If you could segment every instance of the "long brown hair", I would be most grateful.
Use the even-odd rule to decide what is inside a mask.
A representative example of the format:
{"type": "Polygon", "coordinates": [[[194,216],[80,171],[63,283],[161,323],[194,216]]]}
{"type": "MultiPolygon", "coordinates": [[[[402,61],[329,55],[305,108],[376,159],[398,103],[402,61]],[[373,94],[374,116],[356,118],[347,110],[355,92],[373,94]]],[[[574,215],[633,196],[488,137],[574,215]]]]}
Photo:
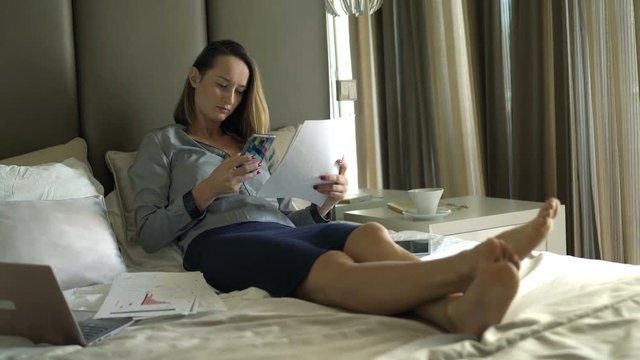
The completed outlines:
{"type": "MultiPolygon", "coordinates": [[[[244,95],[239,105],[221,124],[222,129],[245,140],[252,134],[269,132],[269,120],[268,109],[263,91],[258,67],[246,51],[243,46],[232,40],[221,40],[213,42],[206,46],[194,61],[193,65],[202,76],[214,66],[216,59],[220,56],[233,56],[243,61],[248,68],[250,74],[244,95]]],[[[195,112],[194,89],[187,78],[180,98],[174,112],[174,119],[176,123],[181,124],[189,128],[195,119],[195,112]]]]}

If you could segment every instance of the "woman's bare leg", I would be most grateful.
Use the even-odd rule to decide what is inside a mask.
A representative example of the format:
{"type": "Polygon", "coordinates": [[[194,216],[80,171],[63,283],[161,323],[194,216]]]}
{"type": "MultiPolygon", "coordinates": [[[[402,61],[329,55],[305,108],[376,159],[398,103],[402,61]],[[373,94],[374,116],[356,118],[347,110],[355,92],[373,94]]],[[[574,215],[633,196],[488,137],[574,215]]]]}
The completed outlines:
{"type": "Polygon", "coordinates": [[[470,250],[445,258],[428,261],[387,260],[358,263],[345,252],[337,251],[329,251],[318,258],[312,267],[308,276],[296,292],[296,296],[324,304],[337,306],[356,311],[379,314],[395,314],[411,310],[415,307],[451,294],[464,292],[474,279],[479,262],[491,264],[503,260],[508,261],[508,249],[504,243],[496,239],[489,239],[470,250]]]}
{"type": "Polygon", "coordinates": [[[510,245],[515,253],[522,259],[529,255],[544,239],[553,227],[554,220],[558,214],[560,203],[556,198],[550,198],[542,205],[536,217],[528,223],[506,231],[496,236],[496,237],[510,245]]]}
{"type": "Polygon", "coordinates": [[[318,258],[312,267],[307,277],[298,288],[295,295],[300,298],[327,305],[336,306],[355,311],[376,314],[392,315],[408,311],[420,305],[447,295],[465,290],[473,279],[473,272],[467,260],[467,254],[461,254],[446,258],[427,262],[415,261],[379,261],[359,263],[341,251],[329,251],[318,258]]]}
{"type": "Polygon", "coordinates": [[[499,322],[506,311],[517,290],[518,278],[516,267],[507,260],[499,257],[491,257],[484,260],[482,265],[468,265],[475,271],[469,271],[466,266],[471,263],[470,257],[480,257],[486,250],[486,245],[499,240],[491,239],[473,249],[447,258],[427,262],[397,261],[384,261],[364,263],[356,263],[343,252],[331,251],[321,256],[313,266],[309,275],[295,293],[297,297],[319,303],[359,312],[386,315],[393,315],[412,310],[427,320],[449,331],[469,333],[478,335],[488,327],[499,322]]]}
{"type": "MultiPolygon", "coordinates": [[[[365,262],[389,260],[405,261],[419,261],[418,257],[399,246],[393,241],[386,228],[376,223],[366,223],[355,230],[345,244],[344,252],[357,262],[365,262]]],[[[542,242],[553,226],[553,220],[557,215],[560,203],[556,198],[550,198],[542,205],[536,217],[528,223],[502,233],[495,237],[510,245],[514,251],[521,259],[525,257],[542,242]]]]}
{"type": "MultiPolygon", "coordinates": [[[[402,248],[389,246],[387,251],[376,250],[377,246],[368,246],[364,251],[352,245],[363,241],[352,242],[351,246],[345,246],[345,252],[329,252],[319,258],[307,278],[299,288],[296,295],[301,298],[329,305],[333,305],[356,311],[379,314],[394,314],[410,310],[448,330],[474,333],[500,321],[517,290],[517,271],[508,270],[518,265],[519,258],[514,259],[514,254],[503,246],[503,242],[497,239],[489,239],[475,248],[451,257],[427,262],[420,262],[406,255],[402,248]],[[472,309],[483,306],[484,312],[475,312],[477,318],[468,318],[472,309]],[[501,281],[493,281],[486,273],[491,274],[500,273],[501,281]],[[400,261],[382,261],[376,260],[387,256],[400,261]],[[463,295],[448,295],[467,292],[463,295]],[[479,265],[484,263],[488,270],[479,265]],[[366,263],[367,259],[374,262],[366,263]],[[515,279],[509,274],[515,274],[515,279]],[[357,258],[360,263],[350,256],[357,258]]],[[[537,246],[546,236],[557,213],[558,201],[552,198],[543,205],[537,217],[518,231],[511,230],[503,235],[522,253],[525,246],[537,246]]],[[[357,238],[367,233],[358,234],[354,231],[353,235],[357,238]]]]}
{"type": "Polygon", "coordinates": [[[464,333],[479,336],[490,326],[500,323],[503,317],[516,294],[519,284],[519,276],[516,267],[508,261],[499,261],[492,264],[479,265],[475,278],[464,294],[455,294],[427,304],[417,308],[415,312],[420,316],[450,332],[464,333]]]}
{"type": "Polygon", "coordinates": [[[421,260],[417,256],[396,244],[385,227],[375,222],[364,224],[355,229],[346,241],[343,251],[356,262],[365,262],[395,260],[396,261],[412,261],[416,262],[421,260]]]}

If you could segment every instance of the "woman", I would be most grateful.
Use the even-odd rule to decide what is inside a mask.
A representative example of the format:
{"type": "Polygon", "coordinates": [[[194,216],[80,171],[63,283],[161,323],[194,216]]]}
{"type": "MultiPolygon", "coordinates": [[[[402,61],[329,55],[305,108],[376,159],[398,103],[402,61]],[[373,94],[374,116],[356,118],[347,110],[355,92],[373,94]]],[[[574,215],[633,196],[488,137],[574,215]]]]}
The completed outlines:
{"type": "Polygon", "coordinates": [[[359,225],[329,223],[327,217],[333,207],[347,193],[346,164],[340,160],[338,174],[325,174],[314,188],[328,197],[323,204],[295,211],[286,200],[269,200],[254,195],[269,176],[269,167],[276,161],[271,153],[264,164],[239,153],[249,135],[269,131],[269,121],[257,67],[240,44],[226,40],[211,43],[198,56],[188,74],[184,89],[174,114],[176,123],[154,131],[145,136],[129,174],[134,186],[139,241],[146,251],[152,252],[164,246],[178,246],[183,252],[184,269],[201,271],[208,283],[222,291],[238,290],[253,286],[266,290],[273,296],[293,296],[318,303],[366,313],[392,315],[410,311],[449,331],[479,335],[488,327],[499,322],[517,291],[519,262],[544,239],[551,227],[558,208],[557,200],[549,199],[530,223],[489,240],[470,250],[448,258],[424,262],[395,244],[384,227],[375,223],[359,225]]]}

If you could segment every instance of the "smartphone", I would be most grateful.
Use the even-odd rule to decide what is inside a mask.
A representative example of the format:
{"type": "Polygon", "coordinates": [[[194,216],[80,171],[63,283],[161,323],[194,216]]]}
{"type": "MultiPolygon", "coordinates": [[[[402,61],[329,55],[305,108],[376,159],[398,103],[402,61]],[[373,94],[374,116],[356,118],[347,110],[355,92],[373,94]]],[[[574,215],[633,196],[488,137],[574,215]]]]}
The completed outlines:
{"type": "Polygon", "coordinates": [[[422,256],[429,255],[431,252],[430,239],[409,239],[407,240],[397,240],[396,243],[397,244],[410,252],[415,254],[418,256],[422,256]]]}
{"type": "Polygon", "coordinates": [[[253,134],[247,141],[242,151],[242,155],[253,155],[258,162],[262,162],[266,157],[275,139],[275,135],[267,134],[253,134]]]}

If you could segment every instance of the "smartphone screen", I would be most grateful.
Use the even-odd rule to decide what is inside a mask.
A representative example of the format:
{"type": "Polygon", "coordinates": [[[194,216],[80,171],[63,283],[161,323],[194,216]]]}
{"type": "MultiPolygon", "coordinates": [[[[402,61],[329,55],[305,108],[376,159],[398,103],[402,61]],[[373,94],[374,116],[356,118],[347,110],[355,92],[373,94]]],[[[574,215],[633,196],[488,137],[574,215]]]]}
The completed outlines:
{"type": "Polygon", "coordinates": [[[396,241],[397,244],[407,250],[419,256],[430,255],[430,239],[411,239],[409,240],[402,240],[396,241]]]}
{"type": "Polygon", "coordinates": [[[265,134],[253,134],[247,141],[242,152],[243,155],[253,155],[255,159],[261,162],[266,158],[267,154],[275,139],[275,135],[265,134]]]}

